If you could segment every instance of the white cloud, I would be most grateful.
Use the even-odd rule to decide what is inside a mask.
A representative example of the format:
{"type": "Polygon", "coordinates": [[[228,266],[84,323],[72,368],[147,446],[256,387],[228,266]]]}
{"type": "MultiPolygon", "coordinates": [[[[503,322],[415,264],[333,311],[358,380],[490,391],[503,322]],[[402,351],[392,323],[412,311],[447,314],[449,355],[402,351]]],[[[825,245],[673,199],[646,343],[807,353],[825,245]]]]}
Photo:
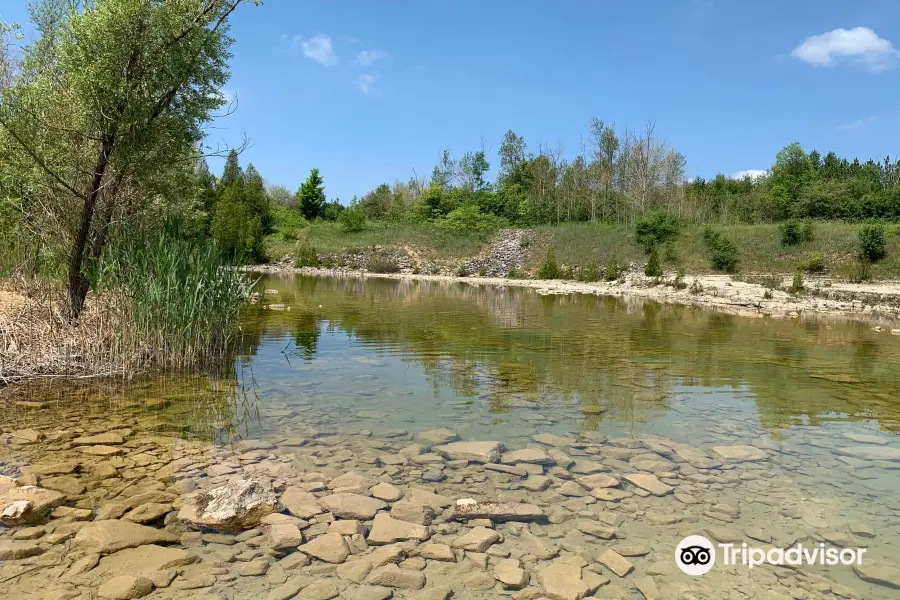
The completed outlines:
{"type": "Polygon", "coordinates": [[[745,177],[749,177],[754,180],[764,178],[769,174],[767,170],[751,169],[744,170],[734,173],[731,177],[732,179],[741,180],[745,178],[745,177]]]}
{"type": "Polygon", "coordinates": [[[838,126],[837,129],[841,131],[859,129],[878,120],[879,120],[880,116],[871,116],[866,118],[857,120],[838,126]]]}
{"type": "Polygon", "coordinates": [[[302,41],[301,46],[303,53],[307,58],[326,66],[333,66],[337,64],[339,60],[333,49],[331,36],[320,34],[302,41]]]}
{"type": "Polygon", "coordinates": [[[873,31],[866,27],[858,27],[851,29],[840,28],[822,34],[809,37],[792,52],[793,57],[816,67],[832,67],[841,59],[856,63],[871,71],[881,71],[900,66],[900,53],[889,40],[881,38],[873,31]]]}
{"type": "Polygon", "coordinates": [[[389,54],[383,51],[375,49],[377,50],[363,50],[358,55],[356,61],[359,65],[365,66],[369,66],[381,59],[388,58],[389,54]]]}
{"type": "Polygon", "coordinates": [[[368,94],[374,89],[374,85],[377,80],[376,76],[372,75],[365,74],[357,77],[354,83],[364,94],[368,94]]]}

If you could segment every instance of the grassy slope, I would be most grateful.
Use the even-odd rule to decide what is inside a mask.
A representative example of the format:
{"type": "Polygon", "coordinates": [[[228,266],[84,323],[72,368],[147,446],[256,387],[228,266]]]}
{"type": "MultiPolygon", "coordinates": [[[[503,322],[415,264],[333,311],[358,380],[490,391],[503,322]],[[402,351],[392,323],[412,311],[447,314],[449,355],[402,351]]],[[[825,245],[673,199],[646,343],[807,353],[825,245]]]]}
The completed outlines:
{"type": "MultiPolygon", "coordinates": [[[[847,278],[856,260],[858,225],[838,222],[815,223],[814,241],[788,248],[781,246],[777,224],[723,226],[716,228],[732,239],[738,247],[740,259],[739,274],[791,274],[814,254],[823,254],[828,273],[838,278],[847,278]]],[[[306,240],[320,252],[331,252],[374,245],[408,245],[416,249],[423,257],[459,259],[474,255],[484,244],[477,236],[453,235],[429,225],[370,223],[367,230],[356,233],[345,233],[335,224],[314,224],[302,230],[300,240],[306,240]]],[[[547,245],[552,244],[558,262],[567,265],[585,265],[594,260],[601,269],[612,258],[621,263],[635,262],[642,265],[646,260],[645,254],[635,241],[633,230],[609,225],[584,223],[537,227],[541,242],[531,248],[528,265],[535,270],[545,256],[547,245]]],[[[709,253],[702,240],[702,227],[684,229],[674,244],[677,261],[667,264],[668,268],[678,267],[688,274],[712,273],[709,253]]],[[[872,274],[875,279],[900,278],[900,236],[896,227],[888,226],[887,258],[873,267],[872,274]]],[[[276,259],[286,253],[293,253],[297,242],[284,240],[278,233],[269,238],[269,254],[276,259]]]]}

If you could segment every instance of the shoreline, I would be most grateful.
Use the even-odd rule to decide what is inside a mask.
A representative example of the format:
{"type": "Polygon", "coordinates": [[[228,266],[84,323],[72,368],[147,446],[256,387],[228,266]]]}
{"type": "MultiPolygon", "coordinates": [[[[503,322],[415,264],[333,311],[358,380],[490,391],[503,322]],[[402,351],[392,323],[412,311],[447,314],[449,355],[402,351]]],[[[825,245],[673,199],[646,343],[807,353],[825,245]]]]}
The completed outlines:
{"type": "MultiPolygon", "coordinates": [[[[889,334],[900,335],[900,281],[871,282],[864,284],[834,283],[827,277],[808,277],[807,290],[799,297],[777,290],[770,290],[772,298],[764,298],[767,288],[759,284],[734,280],[728,275],[684,276],[685,289],[676,289],[673,285],[675,273],[667,273],[660,284],[654,284],[652,279],[640,274],[629,273],[623,281],[589,283],[563,280],[513,279],[498,277],[464,277],[407,273],[385,274],[349,269],[332,269],[313,267],[295,267],[284,264],[242,266],[243,271],[265,274],[299,274],[316,276],[380,278],[384,279],[466,283],[472,285],[486,285],[530,288],[543,295],[589,294],[603,296],[639,298],[664,303],[700,307],[742,316],[778,318],[800,318],[821,317],[842,318],[863,322],[889,334]],[[695,281],[699,284],[701,291],[690,291],[695,281]]],[[[791,277],[784,277],[785,282],[790,282],[791,277]]]]}

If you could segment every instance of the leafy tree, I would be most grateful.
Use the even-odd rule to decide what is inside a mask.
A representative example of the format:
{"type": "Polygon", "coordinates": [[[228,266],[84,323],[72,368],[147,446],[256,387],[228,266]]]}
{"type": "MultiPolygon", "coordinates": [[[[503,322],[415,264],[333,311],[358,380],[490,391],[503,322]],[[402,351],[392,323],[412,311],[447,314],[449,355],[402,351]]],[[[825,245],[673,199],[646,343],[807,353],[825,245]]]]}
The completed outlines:
{"type": "Polygon", "coordinates": [[[228,79],[227,61],[232,40],[228,34],[228,19],[243,0],[221,0],[161,2],[126,0],[74,3],[44,0],[33,11],[38,40],[24,50],[20,77],[4,91],[0,108],[0,129],[13,159],[6,167],[18,181],[42,196],[52,214],[50,221],[66,224],[62,237],[70,240],[68,270],[68,315],[77,320],[90,285],[89,275],[100,258],[113,226],[124,232],[123,222],[130,216],[142,211],[136,200],[147,206],[170,184],[166,174],[175,167],[188,172],[194,164],[195,149],[203,136],[203,128],[223,102],[218,92],[228,79]]]}
{"type": "Polygon", "coordinates": [[[243,171],[240,166],[238,153],[235,149],[231,149],[226,159],[225,165],[223,170],[223,174],[218,183],[219,187],[224,189],[233,185],[240,179],[243,177],[243,171]]]}
{"type": "Polygon", "coordinates": [[[314,168],[305,182],[301,186],[296,195],[296,202],[303,216],[308,220],[313,220],[320,215],[326,201],[323,180],[319,174],[319,170],[314,168]]]}
{"type": "Polygon", "coordinates": [[[242,185],[240,181],[226,188],[218,203],[211,227],[211,234],[221,251],[233,259],[244,262],[254,262],[261,261],[264,257],[263,240],[263,226],[259,215],[255,214],[249,204],[244,201],[242,185]]]}
{"type": "Polygon", "coordinates": [[[393,195],[389,185],[385,183],[378,186],[376,189],[365,194],[360,202],[360,206],[363,212],[368,218],[375,219],[384,219],[390,214],[393,201],[393,195]]]}
{"type": "Polygon", "coordinates": [[[860,254],[863,259],[871,263],[878,262],[886,256],[885,231],[883,225],[865,225],[859,232],[859,244],[860,254]]]}
{"type": "Polygon", "coordinates": [[[341,203],[339,199],[335,199],[325,203],[320,214],[321,218],[327,221],[336,221],[346,209],[341,203]]]}
{"type": "Polygon", "coordinates": [[[259,217],[263,232],[265,234],[271,233],[273,225],[269,201],[269,197],[265,189],[264,180],[251,162],[248,166],[243,176],[243,185],[244,201],[248,206],[252,213],[259,217]]]}
{"type": "Polygon", "coordinates": [[[341,225],[343,230],[348,233],[357,232],[364,230],[366,225],[366,219],[365,214],[354,198],[349,207],[341,212],[337,220],[341,225]]]}
{"type": "Polygon", "coordinates": [[[676,220],[666,212],[662,211],[653,211],[642,217],[638,222],[636,228],[636,235],[637,241],[645,250],[648,253],[657,246],[674,240],[677,236],[679,232],[679,226],[676,220]]]}
{"type": "Polygon", "coordinates": [[[471,192],[484,190],[487,185],[484,176],[490,168],[490,164],[486,159],[483,151],[479,151],[474,153],[468,152],[464,155],[459,165],[459,169],[460,175],[463,181],[463,187],[471,192]]]}

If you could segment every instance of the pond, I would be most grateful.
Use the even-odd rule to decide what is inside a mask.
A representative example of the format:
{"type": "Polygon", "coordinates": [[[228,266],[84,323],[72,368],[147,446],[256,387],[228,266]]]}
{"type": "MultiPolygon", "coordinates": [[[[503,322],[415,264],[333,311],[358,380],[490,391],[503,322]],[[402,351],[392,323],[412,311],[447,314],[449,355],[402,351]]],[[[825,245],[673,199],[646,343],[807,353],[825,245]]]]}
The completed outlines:
{"type": "Polygon", "coordinates": [[[529,289],[411,280],[266,275],[257,286],[265,295],[243,315],[244,352],[227,376],[162,378],[128,384],[32,385],[5,396],[1,473],[64,495],[47,521],[17,525],[0,532],[0,597],[67,597],[103,587],[112,577],[146,572],[153,598],[397,597],[520,598],[896,598],[900,592],[900,338],[851,320],[744,318],[690,307],[588,295],[542,296],[529,289]],[[253,479],[282,499],[282,514],[244,532],[195,531],[175,517],[185,494],[214,488],[238,477],[253,479]],[[104,519],[130,520],[172,535],[165,555],[138,540],[121,549],[90,546],[91,526],[104,519]],[[855,564],[739,564],[744,547],[772,555],[771,549],[855,550],[855,564]],[[463,499],[531,504],[542,514],[519,522],[454,520],[454,502],[463,499]],[[713,569],[700,577],[684,573],[674,559],[680,541],[700,535],[718,552],[713,569]],[[336,492],[367,497],[396,518],[376,533],[371,514],[352,515],[319,500],[336,492]],[[396,542],[399,570],[373,561],[373,548],[396,542]],[[275,529],[285,523],[303,532],[297,543],[278,543],[275,529]],[[337,560],[320,550],[326,540],[339,546],[337,560]],[[738,550],[737,564],[726,564],[726,543],[738,550]],[[433,515],[410,512],[429,504],[433,515]]]}

